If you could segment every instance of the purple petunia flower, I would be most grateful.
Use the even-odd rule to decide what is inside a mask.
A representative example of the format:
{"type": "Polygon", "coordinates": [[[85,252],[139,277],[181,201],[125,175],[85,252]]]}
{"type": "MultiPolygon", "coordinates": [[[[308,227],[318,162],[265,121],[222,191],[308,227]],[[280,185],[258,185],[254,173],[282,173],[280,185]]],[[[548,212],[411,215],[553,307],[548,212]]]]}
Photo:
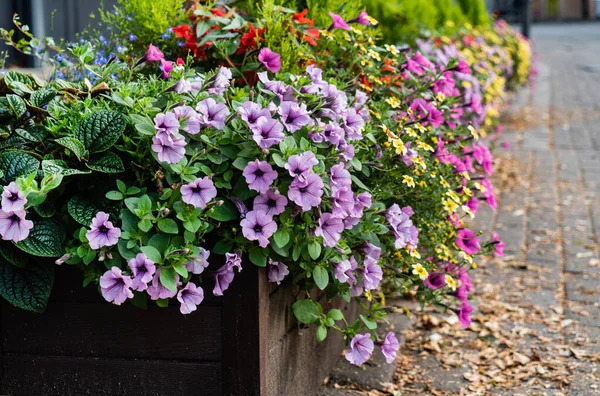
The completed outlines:
{"type": "Polygon", "coordinates": [[[174,134],[178,133],[180,127],[180,123],[176,114],[172,112],[165,113],[160,113],[155,116],[154,119],[155,128],[157,129],[157,132],[168,132],[174,134]]]}
{"type": "Polygon", "coordinates": [[[102,295],[108,302],[111,302],[116,305],[120,305],[129,298],[133,298],[133,293],[131,289],[132,279],[128,276],[123,275],[121,270],[114,265],[110,270],[106,271],[100,278],[99,283],[102,295]]]}
{"type": "MultiPolygon", "coordinates": [[[[136,66],[142,63],[147,62],[154,62],[159,61],[164,58],[164,54],[160,50],[159,48],[151,44],[150,44],[145,55],[137,61],[136,66]]],[[[135,41],[137,38],[133,33],[128,36],[130,41],[135,41]]]]}
{"type": "Polygon", "coordinates": [[[379,247],[374,245],[370,242],[366,240],[362,247],[362,249],[366,256],[375,260],[377,260],[381,257],[382,249],[379,247]]]}
{"type": "Polygon", "coordinates": [[[344,163],[338,163],[340,164],[333,165],[330,170],[330,184],[332,188],[338,188],[351,187],[352,182],[350,173],[345,167],[344,163]]]}
{"type": "Polygon", "coordinates": [[[18,242],[24,240],[29,236],[29,232],[33,227],[33,222],[29,220],[26,220],[26,212],[21,210],[19,211],[10,211],[6,212],[0,209],[0,235],[3,240],[18,242]]]}
{"type": "Polygon", "coordinates": [[[250,189],[257,191],[260,193],[266,193],[277,178],[278,174],[274,171],[269,163],[265,161],[261,161],[257,160],[249,162],[242,173],[250,189]]]}
{"type": "Polygon", "coordinates": [[[255,128],[253,131],[253,138],[260,148],[266,149],[284,140],[283,125],[277,120],[273,119],[269,117],[261,117],[256,121],[255,128]]]}
{"type": "Polygon", "coordinates": [[[385,216],[391,226],[395,236],[395,248],[399,249],[403,248],[407,245],[414,249],[418,243],[418,231],[410,218],[414,213],[412,209],[408,206],[401,209],[397,204],[393,204],[386,212],[385,216]]]}
{"type": "Polygon", "coordinates": [[[343,219],[351,215],[354,211],[355,203],[354,196],[349,186],[345,186],[340,188],[333,188],[331,196],[332,206],[332,214],[342,219],[343,219]]]}
{"type": "Polygon", "coordinates": [[[344,129],[340,127],[336,122],[330,121],[324,128],[321,134],[324,140],[328,142],[330,145],[337,146],[343,141],[345,137],[345,133],[344,129]]]}
{"type": "Polygon", "coordinates": [[[198,255],[190,259],[185,265],[186,269],[190,272],[194,274],[200,274],[209,266],[208,259],[210,255],[210,251],[207,250],[199,246],[200,251],[198,255]]]}
{"type": "Polygon", "coordinates": [[[355,109],[351,108],[346,109],[342,115],[342,126],[346,133],[347,137],[349,141],[355,140],[359,140],[363,137],[361,132],[363,127],[365,123],[364,119],[359,115],[355,109]]]}
{"type": "Polygon", "coordinates": [[[351,285],[355,283],[357,280],[353,272],[357,269],[358,265],[353,255],[349,260],[345,260],[334,265],[334,275],[339,282],[343,283],[347,283],[351,285]]]}
{"type": "Polygon", "coordinates": [[[472,306],[471,305],[468,301],[464,301],[461,305],[458,314],[459,321],[462,327],[466,329],[470,326],[471,322],[471,318],[470,316],[473,310],[472,306]]]}
{"type": "Polygon", "coordinates": [[[109,215],[101,210],[96,215],[92,222],[90,229],[86,234],[86,237],[89,243],[91,249],[96,250],[106,246],[112,246],[117,244],[121,235],[121,231],[118,227],[114,227],[111,221],[109,221],[109,215]]]}
{"type": "Polygon", "coordinates": [[[505,244],[499,239],[499,235],[498,234],[494,232],[492,235],[492,242],[495,243],[495,255],[499,257],[505,256],[504,255],[504,250],[505,244]]]}
{"type": "Polygon", "coordinates": [[[428,288],[434,290],[440,289],[446,285],[446,276],[445,274],[441,272],[436,271],[431,273],[430,273],[427,278],[423,282],[424,285],[428,288]]]}
{"type": "Polygon", "coordinates": [[[286,86],[283,82],[279,81],[271,81],[268,77],[267,72],[261,72],[257,74],[260,80],[263,84],[265,89],[272,92],[279,98],[281,102],[290,101],[295,101],[294,90],[291,86],[286,86]]]}
{"type": "Polygon", "coordinates": [[[302,208],[303,211],[307,211],[321,203],[321,197],[323,194],[323,188],[324,184],[320,176],[313,173],[306,175],[305,180],[295,179],[291,184],[288,191],[288,198],[302,208]]]}
{"type": "Polygon", "coordinates": [[[258,56],[258,60],[270,71],[274,73],[278,72],[281,68],[281,58],[279,54],[265,47],[261,49],[258,56]]]}
{"type": "Polygon", "coordinates": [[[412,149],[411,146],[412,146],[412,142],[408,142],[404,145],[407,151],[405,155],[402,155],[401,159],[402,159],[405,164],[409,167],[413,165],[413,161],[412,160],[417,157],[418,157],[418,153],[417,151],[412,149]]]}
{"type": "Polygon", "coordinates": [[[153,261],[147,258],[145,254],[141,253],[138,253],[135,258],[133,258],[128,261],[128,265],[132,272],[133,276],[131,284],[131,289],[138,291],[144,291],[148,288],[147,284],[153,279],[153,276],[156,271],[156,267],[153,261]]]}
{"type": "Polygon", "coordinates": [[[271,217],[267,216],[262,212],[250,211],[240,223],[243,235],[250,241],[258,241],[259,245],[264,248],[269,245],[269,239],[277,230],[277,225],[271,217]]]}
{"type": "Polygon", "coordinates": [[[283,167],[288,170],[290,175],[296,179],[294,180],[305,180],[307,175],[313,170],[311,169],[319,163],[313,152],[307,151],[302,154],[298,155],[293,155],[289,157],[287,162],[283,167]]]}
{"type": "Polygon", "coordinates": [[[215,95],[221,95],[225,92],[226,88],[230,86],[230,80],[232,79],[232,75],[231,70],[225,67],[220,67],[216,74],[211,77],[207,82],[207,87],[208,93],[215,95]]]}
{"type": "Polygon", "coordinates": [[[208,98],[199,102],[196,106],[196,110],[199,114],[199,119],[201,124],[205,126],[211,126],[219,130],[223,129],[225,125],[225,121],[230,112],[227,107],[224,103],[217,103],[213,98],[208,98]]]}
{"type": "Polygon", "coordinates": [[[203,178],[199,178],[188,184],[182,185],[180,190],[181,192],[183,202],[190,204],[197,208],[205,209],[210,200],[216,197],[217,193],[217,189],[215,187],[213,182],[207,176],[203,178]]]}
{"type": "Polygon", "coordinates": [[[189,314],[196,310],[198,305],[203,301],[204,297],[204,293],[202,288],[196,286],[193,282],[188,282],[185,287],[178,292],[177,296],[177,300],[181,303],[180,308],[180,312],[183,314],[189,314]]]}
{"type": "Polygon", "coordinates": [[[363,285],[366,290],[372,290],[377,289],[382,279],[383,272],[377,261],[371,258],[367,257],[363,263],[364,267],[363,272],[363,285]]]}
{"type": "Polygon", "coordinates": [[[335,247],[337,243],[341,238],[341,234],[344,230],[344,224],[341,218],[337,217],[330,213],[323,213],[319,219],[319,224],[315,231],[315,235],[323,237],[323,242],[324,246],[331,247],[335,247]]]}
{"type": "Polygon", "coordinates": [[[360,13],[358,17],[356,19],[356,23],[367,26],[371,25],[371,21],[369,16],[366,10],[363,9],[360,13]]]}
{"type": "MultiPolygon", "coordinates": [[[[174,297],[176,293],[163,286],[160,280],[160,273],[162,269],[158,268],[155,273],[151,284],[146,291],[150,296],[152,300],[164,299],[168,299],[174,297]]],[[[175,273],[176,279],[176,286],[180,286],[181,284],[179,275],[175,273]]]]}
{"type": "Polygon", "coordinates": [[[465,253],[470,254],[474,254],[478,252],[480,248],[479,239],[474,232],[469,229],[465,229],[458,230],[457,236],[456,243],[465,253]]]}
{"type": "Polygon", "coordinates": [[[254,199],[253,206],[253,211],[272,217],[279,214],[283,213],[288,202],[287,198],[281,194],[278,190],[274,189],[270,189],[264,194],[257,195],[254,199]]]}
{"type": "Polygon", "coordinates": [[[25,196],[18,188],[15,182],[11,182],[11,183],[4,187],[2,194],[1,207],[4,212],[19,211],[24,210],[27,200],[25,196]]]}
{"type": "Polygon", "coordinates": [[[269,257],[268,274],[268,278],[270,282],[277,283],[278,286],[281,282],[289,273],[288,267],[283,263],[274,261],[269,257]]]}
{"type": "Polygon", "coordinates": [[[215,279],[215,286],[212,293],[216,296],[222,296],[224,291],[228,289],[229,286],[233,280],[234,276],[234,267],[238,267],[238,272],[241,272],[242,269],[241,264],[241,255],[239,251],[234,253],[226,253],[226,260],[225,264],[214,273],[215,279]]]}
{"type": "Polygon", "coordinates": [[[198,134],[200,130],[200,121],[196,112],[191,106],[187,106],[179,106],[173,109],[173,113],[180,123],[181,124],[183,122],[184,126],[180,125],[182,130],[192,135],[198,134]]]}
{"type": "Polygon", "coordinates": [[[161,162],[165,162],[170,164],[174,164],[180,161],[185,155],[185,149],[186,143],[185,139],[177,133],[176,134],[166,131],[159,131],[152,139],[152,150],[157,153],[158,159],[161,162]]]}
{"type": "Polygon", "coordinates": [[[257,121],[261,118],[271,119],[271,115],[268,108],[263,108],[260,104],[251,101],[247,101],[237,108],[237,111],[241,118],[248,126],[250,130],[255,131],[259,130],[257,127],[257,121]]]}
{"type": "Polygon", "coordinates": [[[350,345],[350,349],[345,351],[345,357],[350,363],[354,365],[359,366],[366,362],[369,358],[373,352],[374,348],[374,343],[370,338],[370,334],[356,334],[352,339],[350,345]]]}
{"type": "Polygon", "coordinates": [[[393,332],[388,332],[385,337],[383,342],[381,345],[381,350],[386,360],[386,363],[390,364],[394,362],[396,358],[400,345],[397,338],[393,332]]]}
{"type": "Polygon", "coordinates": [[[307,125],[313,125],[313,121],[309,115],[305,104],[303,103],[299,105],[297,102],[285,101],[280,104],[278,112],[281,117],[281,121],[287,130],[291,133],[295,132],[307,125]]]}
{"type": "Polygon", "coordinates": [[[350,26],[346,22],[341,16],[332,12],[329,12],[330,17],[332,18],[333,22],[329,29],[330,30],[337,28],[347,30],[351,30],[350,26]]]}

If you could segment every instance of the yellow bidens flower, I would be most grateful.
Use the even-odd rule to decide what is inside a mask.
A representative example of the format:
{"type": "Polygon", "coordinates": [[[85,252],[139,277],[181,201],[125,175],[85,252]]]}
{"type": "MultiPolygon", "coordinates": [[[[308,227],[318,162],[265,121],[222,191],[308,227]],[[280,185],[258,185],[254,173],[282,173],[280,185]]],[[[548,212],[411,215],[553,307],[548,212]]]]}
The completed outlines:
{"type": "Polygon", "coordinates": [[[405,127],[405,131],[409,136],[413,137],[417,137],[418,136],[417,134],[412,128],[408,127],[406,129],[405,127]]]}
{"type": "Polygon", "coordinates": [[[411,257],[419,259],[421,258],[421,256],[417,249],[414,249],[408,246],[407,245],[406,249],[409,253],[411,257]]]}
{"type": "Polygon", "coordinates": [[[442,102],[446,99],[445,95],[441,92],[438,92],[436,95],[436,99],[440,102],[442,102]]]}
{"type": "Polygon", "coordinates": [[[371,49],[368,52],[368,56],[378,61],[381,61],[381,57],[380,57],[379,53],[371,49]]]}
{"type": "Polygon", "coordinates": [[[477,131],[472,125],[468,125],[468,129],[471,133],[472,136],[477,140],[479,139],[479,135],[477,131]]]}
{"type": "Polygon", "coordinates": [[[413,274],[418,275],[421,280],[425,280],[427,279],[429,275],[426,269],[420,264],[415,264],[417,265],[413,265],[413,268],[412,272],[413,274]]]}
{"type": "Polygon", "coordinates": [[[404,174],[402,183],[405,184],[410,187],[413,188],[415,187],[415,183],[413,178],[411,176],[405,175],[404,174]]]}
{"type": "Polygon", "coordinates": [[[401,155],[406,155],[407,151],[407,149],[401,139],[392,139],[392,143],[396,150],[395,149],[396,154],[401,155]]]}
{"type": "Polygon", "coordinates": [[[398,55],[400,53],[397,47],[393,45],[391,45],[385,44],[384,46],[386,50],[393,54],[394,55],[398,55]]]}
{"type": "Polygon", "coordinates": [[[418,147],[419,147],[425,150],[433,152],[434,150],[432,146],[428,144],[421,141],[420,141],[417,143],[418,147]]]}
{"type": "Polygon", "coordinates": [[[457,287],[456,281],[449,275],[446,275],[445,277],[446,285],[453,291],[455,291],[457,287]]]}
{"type": "Polygon", "coordinates": [[[398,98],[394,97],[390,97],[385,99],[386,103],[388,103],[391,107],[396,108],[400,108],[401,104],[400,100],[398,98]]]}
{"type": "Polygon", "coordinates": [[[441,200],[445,210],[449,213],[453,213],[457,211],[458,207],[458,206],[454,201],[445,199],[446,198],[442,198],[442,200],[441,200]]]}
{"type": "Polygon", "coordinates": [[[419,123],[417,123],[416,125],[415,123],[415,128],[416,128],[422,133],[426,132],[427,130],[426,128],[419,123]]]}
{"type": "Polygon", "coordinates": [[[480,192],[485,193],[487,192],[487,188],[480,183],[476,181],[474,185],[476,189],[477,188],[480,192]]]}
{"type": "Polygon", "coordinates": [[[473,212],[471,210],[467,205],[464,205],[461,207],[464,212],[468,214],[471,219],[473,219],[475,216],[473,212]]]}
{"type": "Polygon", "coordinates": [[[372,25],[377,25],[379,23],[376,19],[369,15],[367,15],[366,18],[371,24],[372,25]]]}
{"type": "Polygon", "coordinates": [[[442,177],[441,179],[440,177],[440,183],[443,187],[448,188],[450,187],[449,183],[442,177]]]}

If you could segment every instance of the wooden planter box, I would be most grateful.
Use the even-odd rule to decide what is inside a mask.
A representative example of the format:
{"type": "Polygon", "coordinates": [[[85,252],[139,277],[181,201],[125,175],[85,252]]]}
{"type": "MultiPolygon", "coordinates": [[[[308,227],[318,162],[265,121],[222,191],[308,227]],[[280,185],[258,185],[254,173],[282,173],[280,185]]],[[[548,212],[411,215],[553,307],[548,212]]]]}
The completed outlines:
{"type": "MultiPolygon", "coordinates": [[[[301,328],[290,313],[294,290],[291,284],[275,287],[267,281],[266,271],[248,263],[221,298],[212,297],[212,288],[205,288],[205,301],[190,315],[180,315],[178,303],[165,309],[152,305],[143,310],[128,304],[118,307],[105,302],[93,287],[81,288],[82,276],[65,266],[58,269],[54,291],[46,313],[38,314],[22,311],[3,302],[0,313],[1,338],[0,395],[34,395],[158,395],[162,396],[179,395],[313,395],[339,357],[343,347],[341,334],[331,332],[323,343],[317,343],[315,335],[316,327],[301,328]]],[[[356,316],[357,306],[334,303],[349,317],[356,316]]]]}

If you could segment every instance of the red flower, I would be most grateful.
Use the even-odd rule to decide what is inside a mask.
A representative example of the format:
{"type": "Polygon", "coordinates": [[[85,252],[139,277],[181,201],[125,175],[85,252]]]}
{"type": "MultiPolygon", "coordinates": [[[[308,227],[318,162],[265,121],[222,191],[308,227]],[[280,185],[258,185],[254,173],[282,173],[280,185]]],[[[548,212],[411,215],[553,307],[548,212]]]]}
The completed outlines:
{"type": "Polygon", "coordinates": [[[385,59],[384,61],[385,67],[381,70],[386,71],[395,72],[396,70],[395,68],[391,66],[391,59],[385,59]]]}
{"type": "Polygon", "coordinates": [[[183,66],[185,65],[185,61],[181,58],[177,58],[176,63],[179,66],[183,66]]]}
{"type": "Polygon", "coordinates": [[[185,38],[187,42],[191,40],[189,39],[194,36],[191,31],[191,29],[189,25],[182,25],[172,28],[173,33],[174,31],[177,38],[185,38]]]}
{"type": "Polygon", "coordinates": [[[310,45],[315,46],[317,45],[317,41],[319,38],[320,33],[318,29],[309,29],[305,32],[307,33],[304,36],[304,40],[310,44],[310,45]]]}
{"type": "Polygon", "coordinates": [[[249,31],[243,35],[240,40],[240,45],[236,53],[238,54],[257,48],[258,41],[259,42],[265,41],[262,36],[266,28],[258,29],[257,31],[253,25],[249,25],[249,31]]]}
{"type": "Polygon", "coordinates": [[[226,11],[222,8],[214,8],[216,9],[211,9],[210,12],[214,15],[220,17],[224,16],[226,13],[226,11]]]}
{"type": "Polygon", "coordinates": [[[308,11],[308,9],[304,9],[304,10],[300,12],[293,15],[292,17],[297,23],[302,24],[308,24],[309,26],[313,26],[314,24],[314,20],[305,17],[308,11]]]}

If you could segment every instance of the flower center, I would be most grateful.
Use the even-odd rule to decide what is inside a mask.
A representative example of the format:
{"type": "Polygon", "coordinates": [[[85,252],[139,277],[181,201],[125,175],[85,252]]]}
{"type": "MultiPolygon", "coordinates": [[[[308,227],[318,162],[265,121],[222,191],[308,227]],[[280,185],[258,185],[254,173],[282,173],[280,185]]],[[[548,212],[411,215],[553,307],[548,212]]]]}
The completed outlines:
{"type": "Polygon", "coordinates": [[[20,222],[20,219],[18,215],[14,214],[10,217],[10,219],[11,221],[16,222],[20,222]]]}
{"type": "Polygon", "coordinates": [[[108,233],[109,229],[104,225],[103,225],[99,227],[99,231],[102,233],[108,233]]]}
{"type": "Polygon", "coordinates": [[[11,196],[9,198],[10,201],[14,202],[18,200],[19,198],[18,193],[11,193],[11,196]]]}
{"type": "Polygon", "coordinates": [[[267,206],[271,208],[275,208],[277,205],[277,201],[273,199],[269,199],[267,202],[267,206]]]}
{"type": "Polygon", "coordinates": [[[202,187],[196,186],[195,187],[191,187],[193,188],[191,189],[193,193],[200,193],[202,189],[200,188],[202,187]]]}
{"type": "Polygon", "coordinates": [[[257,224],[253,227],[253,231],[257,233],[263,232],[262,231],[262,226],[258,224],[257,224]]]}
{"type": "Polygon", "coordinates": [[[254,172],[254,173],[256,177],[261,177],[265,174],[264,173],[262,170],[258,169],[254,172]]]}

